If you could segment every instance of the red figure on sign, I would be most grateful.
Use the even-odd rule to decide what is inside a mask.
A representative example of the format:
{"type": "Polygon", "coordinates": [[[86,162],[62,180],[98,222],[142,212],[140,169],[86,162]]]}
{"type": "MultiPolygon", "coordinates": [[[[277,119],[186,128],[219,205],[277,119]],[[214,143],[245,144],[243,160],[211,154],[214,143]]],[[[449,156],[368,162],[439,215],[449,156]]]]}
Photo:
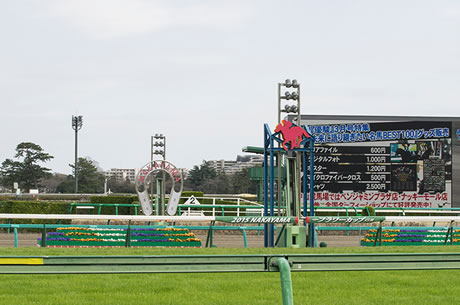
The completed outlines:
{"type": "Polygon", "coordinates": [[[285,120],[281,120],[283,121],[279,124],[278,124],[275,130],[275,132],[281,132],[284,141],[282,144],[283,148],[287,151],[288,149],[285,144],[289,142],[290,142],[290,149],[296,148],[299,147],[301,141],[302,141],[304,135],[307,139],[311,137],[306,130],[300,127],[295,125],[291,122],[285,120]]]}

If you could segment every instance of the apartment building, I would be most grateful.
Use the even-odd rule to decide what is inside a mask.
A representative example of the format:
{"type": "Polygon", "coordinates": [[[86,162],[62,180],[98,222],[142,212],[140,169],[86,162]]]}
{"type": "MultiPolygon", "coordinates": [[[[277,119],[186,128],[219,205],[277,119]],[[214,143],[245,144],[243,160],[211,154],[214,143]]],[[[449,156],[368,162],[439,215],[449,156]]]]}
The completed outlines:
{"type": "Polygon", "coordinates": [[[237,156],[237,160],[233,161],[227,160],[213,160],[209,161],[214,169],[218,172],[223,172],[230,175],[234,174],[246,168],[261,166],[263,163],[263,156],[257,155],[251,155],[249,156],[237,156]]]}
{"type": "Polygon", "coordinates": [[[125,169],[113,168],[109,170],[104,172],[105,176],[108,178],[115,178],[118,180],[124,180],[128,179],[133,182],[135,181],[136,176],[139,169],[125,169]]]}

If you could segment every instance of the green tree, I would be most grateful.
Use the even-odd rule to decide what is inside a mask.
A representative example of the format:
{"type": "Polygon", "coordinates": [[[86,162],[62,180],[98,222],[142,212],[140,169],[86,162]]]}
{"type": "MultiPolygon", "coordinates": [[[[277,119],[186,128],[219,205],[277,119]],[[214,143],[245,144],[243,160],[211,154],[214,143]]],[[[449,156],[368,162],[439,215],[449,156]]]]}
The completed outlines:
{"type": "Polygon", "coordinates": [[[31,142],[22,142],[16,146],[16,155],[13,157],[18,160],[7,159],[3,162],[0,168],[0,175],[2,176],[1,183],[8,188],[12,188],[14,182],[18,182],[21,189],[28,190],[32,188],[38,189],[40,186],[40,180],[47,177],[51,176],[50,169],[42,166],[39,164],[53,159],[54,157],[43,151],[40,145],[35,144],[31,142]]]}
{"type": "Polygon", "coordinates": [[[194,190],[199,191],[204,191],[205,186],[208,181],[214,179],[217,175],[215,169],[211,166],[211,162],[207,161],[203,161],[201,165],[199,166],[196,165],[189,171],[187,180],[186,180],[188,187],[194,190]]]}
{"type": "Polygon", "coordinates": [[[257,191],[257,185],[258,184],[253,181],[249,180],[248,171],[248,169],[244,169],[232,175],[230,181],[231,181],[232,189],[232,193],[234,194],[249,193],[255,194],[257,191]]]}
{"type": "Polygon", "coordinates": [[[206,179],[200,186],[200,190],[209,194],[226,194],[230,193],[231,189],[230,179],[228,175],[227,175],[223,172],[218,172],[216,176],[213,178],[206,179]]]}
{"type": "MultiPolygon", "coordinates": [[[[99,172],[94,162],[86,158],[78,158],[78,189],[79,193],[103,193],[104,187],[105,178],[103,174],[99,172]]],[[[74,184],[75,182],[75,164],[68,164],[72,169],[73,175],[69,175],[66,181],[62,182],[57,188],[57,192],[64,193],[73,193],[75,190],[74,184]]]]}
{"type": "Polygon", "coordinates": [[[124,180],[119,180],[114,177],[110,177],[107,182],[108,188],[111,192],[116,193],[136,193],[135,186],[136,185],[127,178],[124,180]]]}

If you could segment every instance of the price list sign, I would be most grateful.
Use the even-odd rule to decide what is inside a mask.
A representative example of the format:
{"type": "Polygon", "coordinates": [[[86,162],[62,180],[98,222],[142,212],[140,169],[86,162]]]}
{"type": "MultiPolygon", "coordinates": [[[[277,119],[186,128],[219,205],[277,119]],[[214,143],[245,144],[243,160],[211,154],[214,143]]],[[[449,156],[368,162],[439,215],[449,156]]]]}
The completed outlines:
{"type": "Polygon", "coordinates": [[[452,122],[425,122],[411,121],[407,122],[351,123],[315,125],[309,126],[315,136],[316,144],[314,150],[314,184],[315,196],[321,197],[317,205],[348,206],[362,206],[369,205],[385,207],[430,207],[442,201],[450,203],[451,199],[447,191],[452,179],[452,143],[451,138],[452,122]]]}
{"type": "Polygon", "coordinates": [[[315,190],[320,191],[340,192],[347,191],[351,191],[362,192],[370,190],[388,191],[390,189],[391,177],[390,148],[382,146],[358,146],[318,145],[315,147],[314,168],[315,190]]]}

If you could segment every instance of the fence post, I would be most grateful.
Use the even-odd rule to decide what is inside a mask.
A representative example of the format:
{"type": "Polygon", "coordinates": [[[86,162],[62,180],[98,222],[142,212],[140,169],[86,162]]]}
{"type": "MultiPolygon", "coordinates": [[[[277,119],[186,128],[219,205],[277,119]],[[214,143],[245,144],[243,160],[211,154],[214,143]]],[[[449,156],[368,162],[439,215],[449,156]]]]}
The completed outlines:
{"type": "Polygon", "coordinates": [[[244,247],[247,248],[248,248],[247,239],[247,237],[245,227],[240,227],[242,230],[244,242],[244,247]]]}
{"type": "Polygon", "coordinates": [[[450,243],[452,246],[453,242],[453,225],[454,221],[452,220],[449,225],[446,235],[444,243],[444,245],[447,245],[447,243],[449,240],[449,236],[451,237],[450,239],[450,243]]]}
{"type": "Polygon", "coordinates": [[[241,216],[240,215],[240,207],[239,209],[240,203],[240,198],[237,198],[237,207],[238,205],[237,212],[237,217],[241,216]]]}
{"type": "Polygon", "coordinates": [[[382,221],[380,222],[375,238],[373,247],[374,245],[374,248],[377,244],[377,240],[379,239],[379,246],[383,245],[382,244],[382,221]]]}
{"type": "Polygon", "coordinates": [[[207,236],[206,244],[205,247],[212,247],[213,243],[213,227],[215,223],[215,221],[211,221],[207,236]]]}
{"type": "Polygon", "coordinates": [[[130,223],[131,225],[131,220],[128,221],[128,226],[127,230],[126,237],[125,247],[131,247],[131,228],[130,223]]]}
{"type": "Polygon", "coordinates": [[[213,206],[213,210],[212,215],[214,218],[215,214],[215,198],[213,198],[213,204],[212,202],[213,206]]]}
{"type": "Polygon", "coordinates": [[[281,285],[282,293],[283,305],[292,305],[294,304],[293,297],[293,293],[291,275],[290,265],[287,259],[283,257],[279,257],[274,259],[274,265],[275,265],[279,268],[281,285]]]}
{"type": "Polygon", "coordinates": [[[46,224],[43,224],[42,234],[41,247],[46,247],[46,224]]]}
{"type": "Polygon", "coordinates": [[[13,225],[14,231],[14,247],[17,248],[18,246],[18,230],[17,232],[18,227],[15,225],[13,225]]]}

